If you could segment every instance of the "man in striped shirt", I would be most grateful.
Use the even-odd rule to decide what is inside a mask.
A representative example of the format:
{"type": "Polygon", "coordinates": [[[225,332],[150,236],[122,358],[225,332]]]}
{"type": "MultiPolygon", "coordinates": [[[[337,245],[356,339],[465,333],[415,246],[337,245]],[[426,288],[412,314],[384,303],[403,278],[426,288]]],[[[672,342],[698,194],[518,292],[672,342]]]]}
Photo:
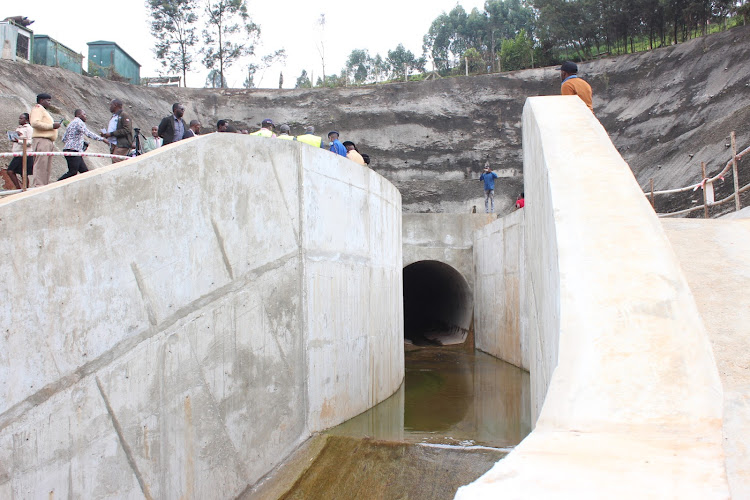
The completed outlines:
{"type": "MultiPolygon", "coordinates": [[[[75,117],[73,121],[68,125],[63,138],[64,146],[63,152],[80,152],[84,151],[84,136],[103,142],[109,142],[104,138],[90,131],[85,124],[87,117],[85,111],[81,109],[76,109],[74,113],[75,117]]],[[[82,156],[65,156],[68,167],[68,172],[61,176],[58,180],[62,180],[84,172],[89,171],[82,156]]]]}

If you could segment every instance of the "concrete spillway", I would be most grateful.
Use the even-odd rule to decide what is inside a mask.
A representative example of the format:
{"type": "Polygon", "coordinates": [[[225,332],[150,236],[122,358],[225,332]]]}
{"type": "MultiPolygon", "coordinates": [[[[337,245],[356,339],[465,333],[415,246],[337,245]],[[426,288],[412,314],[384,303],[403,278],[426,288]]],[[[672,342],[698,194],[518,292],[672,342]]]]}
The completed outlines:
{"type": "MultiPolygon", "coordinates": [[[[176,498],[226,498],[240,495],[309,437],[353,417],[393,395],[404,378],[403,306],[419,311],[415,322],[439,321],[460,326],[474,313],[477,347],[530,372],[531,434],[476,482],[458,489],[457,498],[723,498],[748,492],[746,442],[748,391],[730,349],[721,350],[721,377],[704,322],[716,317],[701,309],[713,299],[690,288],[711,285],[705,274],[685,278],[691,252],[674,250],[689,232],[673,225],[669,238],[600,124],[576,96],[529,99],[524,112],[525,209],[498,220],[482,216],[455,216],[451,227],[444,215],[402,219],[399,193],[379,175],[322,151],[240,135],[203,137],[0,202],[0,217],[15,224],[0,240],[0,297],[0,473],[0,498],[57,496],[176,498]]],[[[748,255],[747,224],[737,222],[714,233],[735,246],[726,255],[748,255]]],[[[748,288],[745,265],[731,283],[748,288]]],[[[741,340],[747,331],[738,327],[729,337],[741,340]]],[[[714,345],[726,347],[726,337],[717,334],[714,345]]],[[[480,420],[498,418],[495,410],[480,420]]]]}

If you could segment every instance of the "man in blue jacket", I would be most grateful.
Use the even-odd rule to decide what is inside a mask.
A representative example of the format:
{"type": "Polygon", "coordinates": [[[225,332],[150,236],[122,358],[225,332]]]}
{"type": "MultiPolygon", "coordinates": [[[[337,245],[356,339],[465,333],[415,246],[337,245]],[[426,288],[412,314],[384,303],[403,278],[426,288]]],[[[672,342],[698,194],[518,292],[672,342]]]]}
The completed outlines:
{"type": "Polygon", "coordinates": [[[485,202],[485,213],[494,213],[494,193],[495,183],[494,179],[498,177],[496,173],[492,172],[488,163],[485,163],[484,172],[480,175],[479,179],[484,182],[485,202]]]}
{"type": "Polygon", "coordinates": [[[331,131],[328,135],[330,146],[329,150],[343,157],[347,157],[347,151],[344,145],[339,139],[339,133],[336,131],[331,131]]]}

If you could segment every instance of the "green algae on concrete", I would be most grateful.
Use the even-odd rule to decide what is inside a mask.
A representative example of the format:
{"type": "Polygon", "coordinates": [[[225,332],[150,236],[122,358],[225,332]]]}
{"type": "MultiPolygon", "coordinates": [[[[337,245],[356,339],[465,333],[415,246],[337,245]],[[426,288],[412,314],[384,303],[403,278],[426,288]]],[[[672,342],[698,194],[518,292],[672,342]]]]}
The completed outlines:
{"type": "Polygon", "coordinates": [[[499,450],[483,449],[438,448],[417,444],[386,442],[330,435],[325,446],[316,459],[297,482],[281,498],[286,500],[307,499],[344,499],[348,498],[421,500],[453,498],[459,486],[472,482],[492,467],[505,453],[499,450]]]}

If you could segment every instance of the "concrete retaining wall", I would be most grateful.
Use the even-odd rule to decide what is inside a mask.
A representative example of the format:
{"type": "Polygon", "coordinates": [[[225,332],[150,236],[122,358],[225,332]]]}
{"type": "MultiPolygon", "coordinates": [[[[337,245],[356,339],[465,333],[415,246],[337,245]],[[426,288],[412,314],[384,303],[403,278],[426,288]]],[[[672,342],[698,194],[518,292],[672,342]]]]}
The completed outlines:
{"type": "Polygon", "coordinates": [[[521,334],[529,338],[532,408],[532,417],[539,416],[534,430],[514,451],[473,484],[460,489],[456,498],[725,498],[729,497],[722,446],[722,390],[707,334],[682,270],[655,214],[600,124],[576,96],[529,98],[524,109],[525,243],[524,290],[521,299],[521,314],[526,317],[521,334]]]}
{"type": "Polygon", "coordinates": [[[524,274],[524,241],[523,232],[524,210],[518,210],[474,232],[473,246],[475,295],[474,307],[475,329],[475,347],[516,366],[529,370],[528,339],[521,335],[520,295],[524,285],[522,278],[524,274]]]}
{"type": "Polygon", "coordinates": [[[401,252],[401,200],[398,191],[382,177],[343,158],[296,143],[229,134],[213,134],[170,146],[138,158],[0,201],[2,225],[0,272],[0,429],[0,497],[233,498],[268,471],[311,433],[344,421],[391,395],[403,380],[401,252]]]}

